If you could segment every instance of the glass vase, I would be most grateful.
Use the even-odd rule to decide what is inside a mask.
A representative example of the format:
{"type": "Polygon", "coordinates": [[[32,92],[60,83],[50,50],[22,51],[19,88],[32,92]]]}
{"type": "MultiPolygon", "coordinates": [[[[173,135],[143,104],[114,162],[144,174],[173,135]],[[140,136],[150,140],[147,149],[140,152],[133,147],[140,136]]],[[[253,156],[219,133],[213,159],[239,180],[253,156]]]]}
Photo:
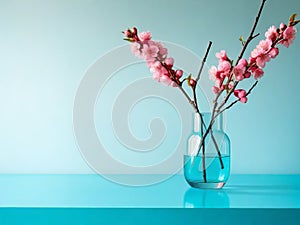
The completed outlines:
{"type": "Polygon", "coordinates": [[[184,156],[184,175],[186,180],[191,187],[198,188],[211,188],[215,189],[222,188],[228,180],[230,172],[230,139],[224,131],[223,128],[223,115],[221,114],[217,117],[216,117],[211,130],[207,132],[211,118],[211,113],[206,113],[200,114],[196,113],[194,116],[193,127],[193,131],[188,140],[186,153],[184,156]]]}

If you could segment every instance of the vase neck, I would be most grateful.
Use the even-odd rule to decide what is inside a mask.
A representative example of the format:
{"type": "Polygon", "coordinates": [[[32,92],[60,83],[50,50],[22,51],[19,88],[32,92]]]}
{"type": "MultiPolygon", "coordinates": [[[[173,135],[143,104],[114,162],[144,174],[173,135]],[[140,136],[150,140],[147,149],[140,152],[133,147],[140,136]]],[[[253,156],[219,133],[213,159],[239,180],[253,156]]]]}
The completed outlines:
{"type": "MultiPolygon", "coordinates": [[[[201,129],[202,123],[199,112],[194,114],[193,123],[193,132],[198,133],[202,130],[201,129]]],[[[224,131],[223,118],[223,114],[221,114],[216,117],[213,125],[213,129],[216,130],[224,131]]],[[[209,125],[211,117],[211,113],[203,113],[201,114],[204,122],[207,128],[208,124],[209,125]]]]}
{"type": "Polygon", "coordinates": [[[223,121],[223,115],[221,112],[221,114],[216,117],[218,118],[215,118],[214,127],[214,129],[222,131],[224,130],[223,121]]]}
{"type": "Polygon", "coordinates": [[[194,116],[194,125],[193,123],[194,127],[194,131],[195,133],[200,132],[201,123],[200,114],[199,113],[195,113],[194,116]]]}

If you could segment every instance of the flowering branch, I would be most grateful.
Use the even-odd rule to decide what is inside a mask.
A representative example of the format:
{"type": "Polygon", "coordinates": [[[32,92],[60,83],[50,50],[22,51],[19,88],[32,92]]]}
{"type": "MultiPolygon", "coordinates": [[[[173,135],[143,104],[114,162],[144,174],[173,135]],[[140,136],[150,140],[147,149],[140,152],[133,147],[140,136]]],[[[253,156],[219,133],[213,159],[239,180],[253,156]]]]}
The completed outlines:
{"type": "Polygon", "coordinates": [[[292,43],[295,38],[296,31],[295,27],[300,21],[296,19],[296,14],[292,15],[289,20],[288,25],[281,23],[279,27],[271,26],[265,34],[266,39],[260,41],[256,48],[252,51],[248,60],[243,57],[250,42],[260,34],[254,34],[266,1],[262,0],[261,4],[248,37],[245,42],[241,36],[242,48],[235,63],[229,58],[224,50],[215,54],[219,62],[218,67],[212,66],[209,71],[210,77],[215,83],[211,90],[216,94],[213,102],[213,106],[211,110],[211,118],[208,127],[204,122],[198,106],[196,91],[197,85],[200,79],[202,71],[212,44],[210,40],[198,72],[195,78],[190,75],[183,77],[183,70],[179,69],[174,69],[174,59],[168,56],[168,50],[159,42],[153,41],[150,32],[144,32],[138,33],[136,28],[128,29],[123,32],[125,36],[124,40],[131,42],[131,50],[136,56],[145,60],[153,76],[153,79],[165,85],[179,88],[196,113],[199,113],[201,121],[201,138],[196,155],[199,155],[202,148],[202,159],[203,181],[207,181],[206,175],[205,156],[205,142],[208,135],[210,134],[220,161],[221,168],[224,168],[221,152],[213,134],[212,129],[216,119],[220,114],[229,109],[239,102],[246,103],[250,94],[256,86],[259,80],[264,74],[264,68],[267,62],[276,57],[279,53],[278,45],[282,45],[288,48],[292,43]],[[237,89],[238,84],[243,80],[253,77],[255,81],[247,92],[243,89],[237,89]],[[188,86],[192,89],[192,98],[183,87],[183,82],[187,82],[188,86]],[[231,103],[227,104],[232,94],[237,98],[231,103]],[[220,99],[224,92],[224,97],[220,99]]]}
{"type": "MultiPolygon", "coordinates": [[[[236,67],[242,58],[249,44],[253,39],[259,35],[259,34],[254,35],[254,33],[261,15],[263,9],[265,4],[266,0],[262,0],[258,13],[256,17],[250,33],[247,39],[244,43],[235,65],[236,67]]],[[[230,96],[238,85],[239,81],[235,81],[233,87],[229,91],[223,101],[220,105],[217,111],[221,111],[219,110],[225,105],[228,100],[230,96]]],[[[227,83],[227,87],[230,82],[234,73],[232,73],[233,67],[231,67],[229,80],[228,78],[227,83]]]]}
{"type": "Polygon", "coordinates": [[[211,131],[216,118],[222,113],[230,108],[239,101],[243,103],[247,103],[247,97],[257,84],[257,80],[263,76],[263,69],[266,63],[277,56],[279,52],[277,45],[281,44],[288,48],[295,38],[296,29],[293,27],[300,22],[295,20],[296,15],[295,14],[291,16],[288,26],[282,23],[278,29],[274,26],[270,27],[266,34],[266,40],[262,40],[251,53],[251,55],[248,61],[242,58],[249,43],[258,36],[258,34],[254,35],[255,30],[259,20],[263,8],[266,1],[263,0],[260,7],[247,41],[242,41],[243,46],[240,54],[234,66],[232,65],[233,61],[229,59],[225,51],[224,50],[216,54],[216,56],[219,60],[218,68],[214,66],[209,71],[212,79],[214,80],[216,84],[213,88],[213,90],[216,94],[213,104],[211,121],[201,141],[200,146],[199,153],[205,142],[206,137],[211,131]],[[248,92],[242,89],[237,89],[237,85],[244,79],[250,78],[252,74],[256,81],[249,90],[248,92]],[[226,107],[225,105],[228,101],[232,93],[238,98],[226,107]],[[223,100],[219,104],[219,98],[225,90],[226,94],[223,100]]]}
{"type": "Polygon", "coordinates": [[[247,49],[248,45],[255,37],[259,36],[259,33],[255,35],[254,34],[256,28],[261,15],[263,9],[265,4],[266,0],[262,0],[262,2],[259,9],[258,13],[255,19],[255,21],[252,28],[248,38],[244,45],[240,54],[238,57],[236,64],[237,65],[239,61],[240,60],[241,60],[244,54],[246,49],[247,49]]]}
{"type": "MultiPolygon", "coordinates": [[[[226,110],[227,110],[232,107],[232,106],[240,101],[241,100],[237,99],[234,101],[226,107],[221,110],[220,110],[219,114],[221,114],[226,110]]],[[[251,87],[248,91],[245,96],[248,96],[257,84],[258,82],[257,80],[251,87]]]]}
{"type": "MultiPolygon", "coordinates": [[[[234,84],[228,92],[222,103],[220,105],[218,109],[217,108],[218,104],[218,100],[222,93],[225,88],[216,90],[213,89],[217,94],[214,101],[211,120],[208,128],[203,136],[203,137],[200,143],[200,148],[198,152],[198,155],[201,148],[204,145],[206,137],[210,131],[211,133],[212,131],[212,127],[214,123],[217,116],[220,115],[220,110],[227,101],[232,93],[236,87],[238,83],[236,80],[234,84]]],[[[253,36],[260,17],[261,15],[262,10],[266,1],[267,0],[263,0],[260,7],[254,23],[249,36],[246,42],[244,44],[243,42],[243,47],[237,61],[236,65],[238,65],[238,63],[242,58],[245,51],[248,45],[251,41],[253,39],[258,35],[253,36]]],[[[230,64],[230,68],[229,73],[230,75],[226,83],[227,91],[230,87],[229,85],[233,75],[232,71],[233,67],[232,68],[230,64]]],[[[226,60],[229,58],[222,51],[217,57],[221,60],[226,60]]],[[[234,102],[229,108],[235,104],[234,102]]],[[[226,110],[227,108],[225,108],[222,112],[226,110]]],[[[216,142],[213,139],[214,143],[216,142]]],[[[219,153],[218,149],[217,152],[219,153]]]]}
{"type": "MultiPolygon", "coordinates": [[[[270,27],[266,34],[266,40],[262,40],[252,52],[248,61],[242,58],[249,43],[259,35],[254,35],[255,29],[259,20],[265,1],[263,0],[253,26],[246,42],[242,41],[243,47],[234,67],[224,51],[216,54],[216,55],[219,60],[219,68],[213,67],[210,70],[211,77],[216,83],[212,90],[217,94],[215,102],[216,105],[220,96],[226,89],[227,94],[215,110],[218,112],[223,111],[222,109],[228,101],[232,93],[243,103],[247,103],[246,91],[241,89],[236,89],[237,85],[244,79],[249,78],[253,75],[256,81],[264,75],[263,69],[266,63],[277,56],[279,52],[277,45],[281,44],[288,48],[295,38],[296,29],[293,27],[300,21],[295,21],[296,14],[291,16],[288,27],[282,23],[278,29],[274,26],[270,27]],[[226,80],[226,84],[222,83],[226,80]]],[[[225,110],[231,107],[232,105],[225,107],[225,110]]]]}

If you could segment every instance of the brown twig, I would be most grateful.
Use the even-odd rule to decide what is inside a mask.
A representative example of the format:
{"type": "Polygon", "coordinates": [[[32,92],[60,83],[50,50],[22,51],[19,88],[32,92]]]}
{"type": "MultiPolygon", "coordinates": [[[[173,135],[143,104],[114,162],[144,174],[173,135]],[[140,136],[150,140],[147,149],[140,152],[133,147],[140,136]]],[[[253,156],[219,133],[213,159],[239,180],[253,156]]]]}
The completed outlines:
{"type": "Polygon", "coordinates": [[[212,43],[213,42],[209,41],[208,46],[206,50],[205,54],[202,60],[200,68],[197,76],[195,80],[197,82],[199,81],[201,74],[203,70],[204,66],[205,63],[211,47],[212,43]]]}
{"type": "Polygon", "coordinates": [[[199,112],[199,110],[195,105],[193,100],[191,100],[191,99],[184,89],[183,90],[182,86],[178,85],[179,90],[181,91],[186,98],[189,103],[191,104],[195,111],[195,112],[199,112]]]}
{"type": "Polygon", "coordinates": [[[220,150],[216,141],[213,135],[213,131],[211,129],[210,135],[211,133],[211,137],[215,146],[218,156],[220,163],[221,169],[224,169],[224,166],[220,150]]]}
{"type": "MultiPolygon", "coordinates": [[[[211,47],[212,43],[210,40],[204,56],[202,60],[200,68],[196,78],[195,79],[195,85],[193,88],[193,95],[195,107],[198,109],[198,113],[199,112],[198,103],[196,93],[197,82],[199,81],[201,74],[203,70],[204,66],[205,63],[211,47]]],[[[203,178],[204,183],[208,182],[207,181],[206,177],[205,158],[205,143],[204,143],[200,146],[202,146],[202,162],[203,178]]],[[[203,117],[201,113],[199,113],[200,117],[201,121],[201,135],[203,138],[204,130],[204,126],[206,129],[206,126],[204,122],[203,117]]],[[[198,155],[201,148],[201,147],[200,147],[197,154],[198,155]]]]}

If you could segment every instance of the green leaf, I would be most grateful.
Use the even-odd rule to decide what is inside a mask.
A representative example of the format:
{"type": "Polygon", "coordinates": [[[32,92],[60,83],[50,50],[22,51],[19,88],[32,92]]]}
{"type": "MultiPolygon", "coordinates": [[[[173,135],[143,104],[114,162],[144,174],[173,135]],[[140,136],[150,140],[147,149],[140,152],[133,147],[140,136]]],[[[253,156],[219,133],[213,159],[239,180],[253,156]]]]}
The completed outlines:
{"type": "Polygon", "coordinates": [[[295,21],[295,20],[297,16],[296,12],[295,14],[292,15],[289,20],[289,26],[295,26],[298,22],[299,24],[299,20],[295,21]]]}
{"type": "Polygon", "coordinates": [[[123,40],[131,42],[135,42],[130,38],[123,38],[123,40]]]}
{"type": "Polygon", "coordinates": [[[239,41],[241,41],[243,47],[245,44],[245,42],[243,36],[240,36],[239,41]]]}
{"type": "Polygon", "coordinates": [[[300,20],[297,20],[293,22],[293,26],[294,26],[300,22],[300,20]]]}
{"type": "Polygon", "coordinates": [[[289,22],[294,22],[294,21],[297,16],[296,12],[295,14],[294,14],[290,17],[289,22]]]}

